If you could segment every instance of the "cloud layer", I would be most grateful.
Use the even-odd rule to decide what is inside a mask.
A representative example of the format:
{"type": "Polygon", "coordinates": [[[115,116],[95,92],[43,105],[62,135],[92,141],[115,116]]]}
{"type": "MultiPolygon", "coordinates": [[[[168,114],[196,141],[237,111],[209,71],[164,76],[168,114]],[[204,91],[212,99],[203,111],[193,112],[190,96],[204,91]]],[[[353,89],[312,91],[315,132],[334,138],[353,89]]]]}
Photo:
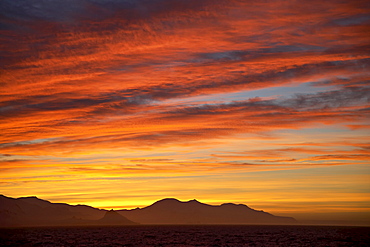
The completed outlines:
{"type": "MultiPolygon", "coordinates": [[[[204,196],[210,189],[221,192],[219,196],[248,203],[244,193],[235,188],[243,186],[243,182],[230,182],[236,174],[262,172],[257,181],[245,174],[245,179],[257,184],[266,180],[269,172],[275,172],[275,179],[283,178],[289,183],[293,183],[291,171],[299,171],[300,176],[310,169],[341,169],[334,166],[345,165],[361,171],[369,162],[370,76],[369,16],[370,6],[367,1],[312,1],[305,3],[297,1],[224,1],[143,0],[25,1],[2,0],[0,4],[1,35],[0,72],[0,151],[1,189],[10,196],[21,196],[26,193],[86,202],[88,196],[75,197],[76,194],[92,195],[93,188],[84,185],[79,192],[72,189],[78,181],[98,181],[109,199],[121,192],[108,190],[105,186],[111,180],[127,180],[145,187],[149,182],[158,177],[186,182],[189,177],[206,188],[200,192],[191,187],[184,193],[184,197],[199,193],[204,196]],[[233,189],[223,191],[212,178],[221,174],[229,174],[221,179],[225,184],[233,183],[233,189]],[[40,184],[50,184],[50,189],[39,190],[40,184]],[[66,186],[66,193],[57,189],[61,182],[66,186]],[[27,192],[20,189],[25,184],[29,184],[27,192]]],[[[179,188],[164,183],[152,191],[153,195],[175,195],[179,188]]],[[[350,204],[359,211],[366,210],[356,204],[369,198],[368,190],[350,204]]],[[[357,193],[359,187],[369,185],[359,178],[349,193],[357,193]]],[[[298,188],[288,196],[282,192],[282,201],[288,201],[300,193],[298,188]]],[[[332,195],[340,198],[339,185],[331,190],[332,195]]],[[[309,188],[313,180],[314,172],[303,187],[309,188]]],[[[143,191],[132,190],[131,200],[143,191]]],[[[269,206],[267,193],[261,199],[269,206]]],[[[266,184],[266,191],[274,193],[266,184]]],[[[301,198],[296,200],[301,202],[310,199],[301,198]]],[[[364,174],[351,174],[360,177],[364,174]]]]}

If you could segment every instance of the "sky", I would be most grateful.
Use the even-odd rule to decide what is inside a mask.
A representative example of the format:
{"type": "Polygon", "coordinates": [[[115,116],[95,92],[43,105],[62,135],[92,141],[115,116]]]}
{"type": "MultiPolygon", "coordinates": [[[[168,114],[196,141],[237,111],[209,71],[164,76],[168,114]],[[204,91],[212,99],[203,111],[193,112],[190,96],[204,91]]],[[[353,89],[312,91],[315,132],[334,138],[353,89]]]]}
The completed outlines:
{"type": "Polygon", "coordinates": [[[170,197],[186,200],[194,199],[214,205],[228,202],[245,204],[255,209],[302,219],[370,220],[370,5],[369,1],[343,0],[316,1],[178,0],[1,0],[0,9],[0,193],[11,197],[34,196],[56,202],[83,204],[109,209],[131,208],[147,206],[160,199],[170,197]]]}

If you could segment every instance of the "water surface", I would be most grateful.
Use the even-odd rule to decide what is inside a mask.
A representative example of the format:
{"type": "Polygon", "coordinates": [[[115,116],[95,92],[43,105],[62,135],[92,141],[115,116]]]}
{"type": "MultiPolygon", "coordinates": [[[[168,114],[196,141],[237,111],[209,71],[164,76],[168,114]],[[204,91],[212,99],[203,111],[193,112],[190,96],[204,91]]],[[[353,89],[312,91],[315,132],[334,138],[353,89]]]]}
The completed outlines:
{"type": "Polygon", "coordinates": [[[0,229],[0,240],[1,246],[311,246],[370,246],[370,227],[315,226],[201,226],[133,226],[111,227],[52,227],[0,229]]]}

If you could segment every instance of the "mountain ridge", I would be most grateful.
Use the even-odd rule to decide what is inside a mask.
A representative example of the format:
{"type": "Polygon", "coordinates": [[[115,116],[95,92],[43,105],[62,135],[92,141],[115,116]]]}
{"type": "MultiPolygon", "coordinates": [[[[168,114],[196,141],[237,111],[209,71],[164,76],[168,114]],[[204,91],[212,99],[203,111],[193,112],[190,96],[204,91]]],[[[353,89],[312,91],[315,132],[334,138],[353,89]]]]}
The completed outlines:
{"type": "Polygon", "coordinates": [[[295,224],[299,223],[292,217],[286,217],[276,216],[266,212],[252,209],[246,205],[242,204],[225,203],[220,205],[211,205],[200,202],[196,200],[183,201],[173,198],[166,198],[155,202],[147,207],[128,210],[117,210],[120,214],[133,221],[143,224],[295,224]]]}
{"type": "Polygon", "coordinates": [[[111,210],[100,209],[85,205],[72,205],[65,203],[54,203],[34,196],[15,198],[7,197],[0,194],[0,227],[46,226],[90,226],[119,225],[152,224],[158,225],[167,224],[179,225],[188,224],[298,224],[294,218],[277,216],[271,214],[263,211],[255,210],[243,204],[226,203],[219,205],[211,205],[200,202],[195,199],[187,201],[181,201],[175,198],[165,198],[157,201],[146,207],[133,209],[111,210]]]}

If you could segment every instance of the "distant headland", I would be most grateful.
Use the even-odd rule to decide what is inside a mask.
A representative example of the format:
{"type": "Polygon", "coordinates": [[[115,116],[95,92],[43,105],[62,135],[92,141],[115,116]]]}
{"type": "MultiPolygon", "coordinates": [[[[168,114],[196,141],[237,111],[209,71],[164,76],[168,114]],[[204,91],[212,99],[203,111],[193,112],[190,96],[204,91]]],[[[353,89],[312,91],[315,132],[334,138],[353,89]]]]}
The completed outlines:
{"type": "Polygon", "coordinates": [[[160,200],[147,207],[128,210],[105,210],[83,205],[71,205],[63,203],[54,203],[35,197],[29,197],[13,198],[0,195],[0,227],[48,226],[93,226],[126,225],[135,225],[139,224],[148,225],[187,225],[202,224],[207,225],[211,224],[226,225],[261,224],[288,225],[299,224],[293,217],[286,217],[276,216],[263,211],[257,211],[243,204],[238,204],[228,203],[216,206],[202,203],[196,200],[192,200],[183,202],[173,198],[168,198],[160,200]]]}

